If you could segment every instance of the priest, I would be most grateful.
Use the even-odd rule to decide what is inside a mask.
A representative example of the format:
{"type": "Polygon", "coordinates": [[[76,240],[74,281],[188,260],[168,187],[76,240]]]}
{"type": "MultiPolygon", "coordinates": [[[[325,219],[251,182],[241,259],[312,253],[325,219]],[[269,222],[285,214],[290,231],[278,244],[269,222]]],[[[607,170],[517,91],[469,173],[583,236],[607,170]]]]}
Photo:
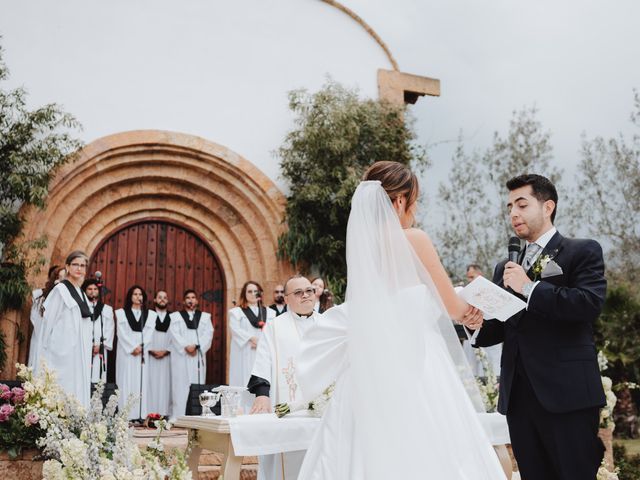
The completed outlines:
{"type": "Polygon", "coordinates": [[[107,372],[107,352],[112,350],[115,331],[113,308],[109,305],[105,305],[102,301],[100,289],[100,282],[96,279],[93,278],[85,280],[83,284],[82,288],[88,300],[89,307],[92,313],[91,322],[92,361],[91,366],[91,382],[96,383],[101,380],[106,382],[107,372]]]}
{"type": "MultiPolygon", "coordinates": [[[[258,344],[255,361],[248,387],[250,392],[257,395],[250,413],[255,414],[272,412],[275,405],[279,403],[292,403],[301,401],[303,397],[296,380],[296,364],[302,335],[321,318],[321,314],[314,311],[316,299],[314,287],[307,278],[298,275],[289,279],[284,286],[284,293],[287,311],[266,324],[261,341],[258,344]]],[[[304,457],[304,451],[299,451],[270,455],[264,455],[259,458],[258,480],[291,480],[296,479],[304,457]]]]}
{"type": "Polygon", "coordinates": [[[148,343],[155,325],[156,313],[147,309],[147,294],[141,286],[134,285],[127,292],[124,308],[116,310],[117,336],[118,342],[116,360],[116,382],[120,391],[119,406],[121,412],[128,404],[130,408],[128,414],[130,419],[141,422],[145,419],[148,412],[148,375],[147,371],[148,357],[148,343]]]}
{"type": "Polygon", "coordinates": [[[91,312],[85,295],[81,288],[84,281],[89,258],[82,251],[75,251],[68,255],[65,263],[66,279],[56,285],[43,303],[44,309],[42,343],[39,356],[46,364],[48,368],[56,372],[58,383],[66,393],[74,396],[87,409],[90,403],[90,389],[91,341],[90,332],[91,312]]]}
{"type": "Polygon", "coordinates": [[[171,343],[172,399],[172,419],[185,414],[191,384],[204,384],[206,377],[206,354],[211,346],[214,331],[210,314],[197,309],[198,304],[197,293],[192,289],[187,289],[183,297],[184,307],[182,311],[170,313],[171,320],[169,330],[171,339],[171,343]]]}
{"type": "Polygon", "coordinates": [[[148,412],[153,413],[158,413],[164,416],[170,416],[171,396],[171,377],[170,346],[171,340],[169,332],[171,320],[170,313],[167,308],[169,303],[167,291],[158,290],[154,298],[155,311],[156,315],[155,327],[152,331],[149,343],[148,388],[148,412]]]}

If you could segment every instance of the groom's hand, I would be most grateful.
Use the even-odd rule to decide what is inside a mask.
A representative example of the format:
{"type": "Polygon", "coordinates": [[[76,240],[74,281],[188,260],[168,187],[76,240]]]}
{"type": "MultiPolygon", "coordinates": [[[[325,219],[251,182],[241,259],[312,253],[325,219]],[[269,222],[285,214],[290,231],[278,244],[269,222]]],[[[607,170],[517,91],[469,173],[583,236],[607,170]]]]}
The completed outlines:
{"type": "Polygon", "coordinates": [[[522,266],[510,261],[506,263],[503,278],[503,285],[510,288],[517,293],[522,294],[522,287],[527,283],[531,282],[531,280],[527,275],[522,266]]]}

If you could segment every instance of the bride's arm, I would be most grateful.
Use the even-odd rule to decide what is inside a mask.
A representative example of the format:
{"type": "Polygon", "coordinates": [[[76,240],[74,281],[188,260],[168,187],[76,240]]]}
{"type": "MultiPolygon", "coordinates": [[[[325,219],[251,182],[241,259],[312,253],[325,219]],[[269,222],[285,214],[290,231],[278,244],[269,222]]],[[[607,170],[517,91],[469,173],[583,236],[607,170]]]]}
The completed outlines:
{"type": "Polygon", "coordinates": [[[430,238],[424,231],[414,228],[405,230],[406,235],[414,250],[431,277],[450,317],[455,320],[460,321],[469,310],[470,306],[456,294],[453,285],[442,264],[435,248],[430,238]]]}

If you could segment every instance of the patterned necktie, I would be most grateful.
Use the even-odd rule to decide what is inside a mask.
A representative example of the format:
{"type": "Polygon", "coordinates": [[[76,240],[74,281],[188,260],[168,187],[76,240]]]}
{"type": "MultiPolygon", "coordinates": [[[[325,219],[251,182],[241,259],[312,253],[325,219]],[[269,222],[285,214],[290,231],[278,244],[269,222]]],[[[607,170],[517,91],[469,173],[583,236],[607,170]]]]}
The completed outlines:
{"type": "Polygon", "coordinates": [[[526,253],[522,264],[526,272],[532,267],[534,258],[541,249],[539,245],[535,243],[530,243],[527,247],[526,253]]]}

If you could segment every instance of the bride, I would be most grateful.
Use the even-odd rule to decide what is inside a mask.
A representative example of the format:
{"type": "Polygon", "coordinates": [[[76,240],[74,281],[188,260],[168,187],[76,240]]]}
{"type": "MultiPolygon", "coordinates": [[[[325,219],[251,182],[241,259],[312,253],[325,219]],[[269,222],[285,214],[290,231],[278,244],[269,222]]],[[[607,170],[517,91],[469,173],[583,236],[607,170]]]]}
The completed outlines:
{"type": "Polygon", "coordinates": [[[374,480],[379,479],[504,480],[505,476],[495,453],[478,419],[477,413],[483,411],[482,401],[464,356],[450,319],[460,320],[473,328],[480,327],[482,315],[457,296],[430,239],[423,231],[413,228],[418,192],[417,177],[405,166],[396,162],[377,162],[370,167],[354,193],[347,231],[347,256],[348,278],[345,304],[328,310],[320,324],[304,335],[296,377],[306,400],[317,398],[331,383],[336,383],[332,400],[323,417],[320,427],[306,455],[298,480],[374,480]]]}

